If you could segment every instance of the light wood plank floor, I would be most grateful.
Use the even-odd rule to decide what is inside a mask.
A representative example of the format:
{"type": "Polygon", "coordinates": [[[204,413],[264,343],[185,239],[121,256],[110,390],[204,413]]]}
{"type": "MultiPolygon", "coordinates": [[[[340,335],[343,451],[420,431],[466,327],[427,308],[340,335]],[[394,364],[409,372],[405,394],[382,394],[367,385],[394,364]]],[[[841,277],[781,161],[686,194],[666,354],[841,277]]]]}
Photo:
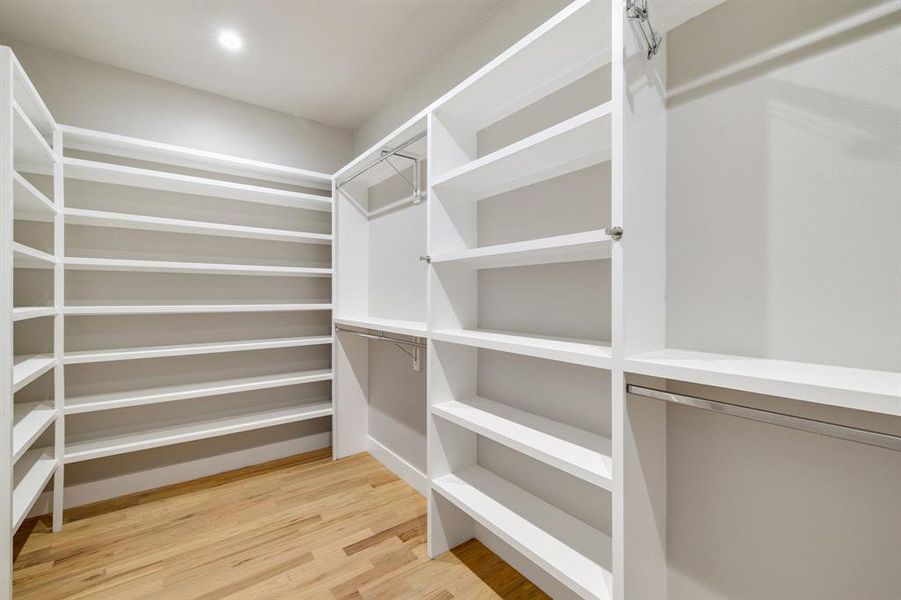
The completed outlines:
{"type": "Polygon", "coordinates": [[[15,600],[94,599],[112,600],[145,599],[350,599],[536,599],[548,597],[477,541],[470,541],[431,562],[425,552],[425,500],[366,453],[332,463],[328,449],[67,511],[64,531],[50,534],[46,517],[24,523],[15,541],[14,592],[15,600]]]}

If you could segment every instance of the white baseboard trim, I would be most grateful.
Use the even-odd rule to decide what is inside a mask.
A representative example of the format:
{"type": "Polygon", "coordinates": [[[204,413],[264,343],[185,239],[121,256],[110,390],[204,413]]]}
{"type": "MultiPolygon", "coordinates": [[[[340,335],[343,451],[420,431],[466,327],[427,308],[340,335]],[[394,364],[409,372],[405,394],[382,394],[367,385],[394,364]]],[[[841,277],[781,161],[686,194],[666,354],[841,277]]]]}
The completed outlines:
{"type": "MultiPolygon", "coordinates": [[[[65,487],[64,508],[70,508],[149,490],[287,457],[328,447],[332,444],[330,432],[323,432],[300,438],[208,457],[168,466],[151,469],[65,487]]],[[[36,516],[52,512],[52,490],[41,494],[29,516],[36,516]]]]}
{"type": "Polygon", "coordinates": [[[368,436],[367,445],[369,453],[387,468],[416,490],[421,495],[425,497],[428,489],[428,479],[425,474],[382,444],[370,436],[368,436]]]}

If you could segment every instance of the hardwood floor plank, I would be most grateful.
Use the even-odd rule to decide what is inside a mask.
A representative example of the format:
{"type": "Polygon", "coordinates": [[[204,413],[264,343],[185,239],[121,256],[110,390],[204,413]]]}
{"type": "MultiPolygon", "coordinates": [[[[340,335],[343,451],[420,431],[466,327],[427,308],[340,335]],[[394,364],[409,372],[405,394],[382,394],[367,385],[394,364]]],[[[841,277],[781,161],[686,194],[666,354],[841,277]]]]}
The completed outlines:
{"type": "Polygon", "coordinates": [[[258,599],[323,600],[422,600],[483,599],[528,600],[548,598],[540,590],[474,539],[432,561],[426,555],[426,505],[423,498],[366,453],[333,462],[329,448],[319,451],[111,500],[66,511],[64,531],[51,533],[48,518],[30,519],[15,539],[14,592],[16,600],[124,600],[139,599],[192,600],[258,599]]]}

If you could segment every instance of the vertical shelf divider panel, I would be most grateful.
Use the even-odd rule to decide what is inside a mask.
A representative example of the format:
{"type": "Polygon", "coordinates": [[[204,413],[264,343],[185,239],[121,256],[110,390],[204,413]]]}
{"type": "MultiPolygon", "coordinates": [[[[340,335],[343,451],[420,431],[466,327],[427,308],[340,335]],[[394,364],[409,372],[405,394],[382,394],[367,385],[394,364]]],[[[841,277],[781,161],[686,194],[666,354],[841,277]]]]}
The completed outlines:
{"type": "Polygon", "coordinates": [[[54,317],[54,355],[56,362],[54,373],[54,403],[57,413],[54,437],[54,455],[57,467],[54,476],[54,483],[52,507],[52,531],[61,531],[63,524],[64,495],[65,415],[65,378],[64,374],[65,328],[64,304],[65,300],[65,273],[64,269],[65,241],[65,225],[64,221],[65,199],[64,191],[63,142],[62,132],[58,129],[53,132],[53,149],[56,159],[54,167],[54,206],[56,210],[53,221],[55,265],[53,279],[53,294],[56,313],[54,317]]]}
{"type": "Polygon", "coordinates": [[[12,53],[8,47],[0,47],[0,284],[0,373],[0,470],[0,545],[0,597],[12,598],[12,572],[13,550],[12,544],[13,504],[13,344],[13,294],[12,290],[13,264],[12,242],[13,238],[13,115],[13,62],[12,53]]]}

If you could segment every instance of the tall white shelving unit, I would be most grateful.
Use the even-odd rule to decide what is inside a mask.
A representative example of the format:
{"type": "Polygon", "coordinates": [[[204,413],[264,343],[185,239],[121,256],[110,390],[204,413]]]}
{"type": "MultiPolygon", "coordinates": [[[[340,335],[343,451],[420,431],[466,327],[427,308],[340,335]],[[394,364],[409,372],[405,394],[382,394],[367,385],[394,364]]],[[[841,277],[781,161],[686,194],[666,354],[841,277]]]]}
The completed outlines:
{"type": "MultiPolygon", "coordinates": [[[[62,489],[63,429],[62,411],[63,395],[62,351],[63,319],[61,309],[63,300],[61,255],[62,235],[60,162],[61,152],[58,127],[16,58],[8,48],[0,47],[0,165],[0,278],[3,282],[0,318],[3,328],[1,357],[4,367],[0,372],[2,438],[0,487],[4,492],[0,505],[0,518],[4,540],[0,560],[3,564],[0,579],[0,596],[11,597],[12,537],[54,475],[57,488],[62,489]]],[[[61,518],[55,517],[54,529],[61,527],[61,518]]]]}
{"type": "MultiPolygon", "coordinates": [[[[667,402],[626,394],[627,382],[665,390],[693,383],[719,387],[720,393],[749,392],[891,416],[901,412],[901,373],[674,349],[667,346],[667,154],[667,60],[665,44],[650,57],[646,39],[621,2],[576,1],[396,130],[335,176],[338,181],[427,125],[427,315],[424,333],[428,341],[427,421],[429,554],[434,557],[475,536],[557,598],[663,598],[667,596],[666,503],[667,402]]],[[[398,334],[423,335],[423,325],[387,320],[369,310],[364,292],[373,273],[364,259],[370,246],[360,212],[354,225],[343,220],[338,206],[338,322],[398,334]],[[356,257],[355,267],[341,261],[341,251],[356,257]]],[[[368,370],[358,368],[365,360],[348,354],[336,359],[337,403],[349,411],[337,421],[336,439],[364,439],[365,429],[357,415],[363,411],[368,370]]],[[[719,2],[651,2],[652,21],[661,35],[719,2]]],[[[414,261],[418,251],[408,247],[399,260],[414,261]]],[[[402,466],[382,461],[409,481],[402,466]]]]}

